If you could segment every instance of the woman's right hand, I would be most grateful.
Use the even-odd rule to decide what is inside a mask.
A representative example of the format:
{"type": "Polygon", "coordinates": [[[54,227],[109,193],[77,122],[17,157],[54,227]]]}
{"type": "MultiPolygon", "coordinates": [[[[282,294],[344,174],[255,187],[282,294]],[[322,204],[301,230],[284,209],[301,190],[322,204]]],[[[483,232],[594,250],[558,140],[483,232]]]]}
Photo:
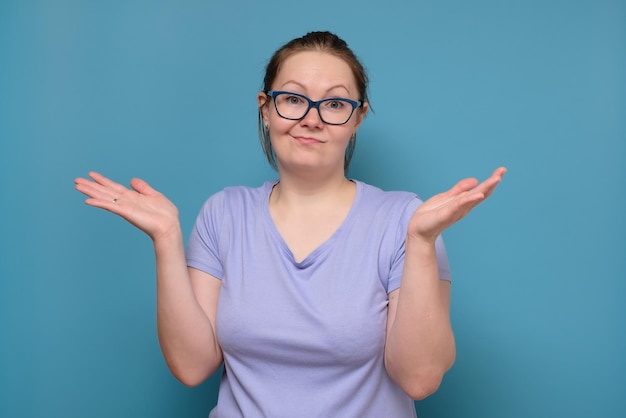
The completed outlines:
{"type": "Polygon", "coordinates": [[[144,181],[136,178],[131,180],[130,185],[132,190],[111,180],[96,172],[90,172],[88,176],[92,179],[80,178],[75,179],[75,189],[87,196],[86,204],[95,207],[101,208],[120,216],[147,234],[154,241],[161,239],[180,232],[180,226],[177,209],[174,204],[144,181]]]}

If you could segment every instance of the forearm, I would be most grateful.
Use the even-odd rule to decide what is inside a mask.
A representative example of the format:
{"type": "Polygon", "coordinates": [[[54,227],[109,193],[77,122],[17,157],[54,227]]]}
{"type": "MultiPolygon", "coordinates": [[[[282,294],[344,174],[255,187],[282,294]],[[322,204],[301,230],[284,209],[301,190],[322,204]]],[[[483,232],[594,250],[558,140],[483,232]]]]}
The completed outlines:
{"type": "Polygon", "coordinates": [[[164,357],[172,373],[183,383],[190,386],[199,384],[218,368],[222,360],[221,354],[210,318],[202,308],[194,292],[185,258],[182,234],[179,229],[168,237],[154,241],[157,283],[157,323],[159,340],[164,357]]]}
{"type": "Polygon", "coordinates": [[[388,331],[385,354],[385,363],[390,377],[415,399],[426,397],[437,389],[444,374],[453,364],[455,356],[455,344],[450,322],[449,307],[449,289],[447,284],[439,279],[436,253],[434,243],[428,243],[415,239],[407,239],[405,261],[403,275],[397,302],[394,312],[390,311],[388,331]]]}

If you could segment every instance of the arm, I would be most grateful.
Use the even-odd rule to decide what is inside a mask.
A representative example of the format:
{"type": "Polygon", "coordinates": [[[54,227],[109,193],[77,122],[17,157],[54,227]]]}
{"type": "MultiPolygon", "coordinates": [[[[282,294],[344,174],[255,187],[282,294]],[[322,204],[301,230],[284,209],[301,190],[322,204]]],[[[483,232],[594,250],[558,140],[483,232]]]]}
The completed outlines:
{"type": "Polygon", "coordinates": [[[157,289],[157,324],[160,345],[166,361],[174,376],[186,385],[198,385],[219,367],[222,361],[222,354],[215,333],[215,318],[221,281],[207,274],[187,267],[184,252],[183,237],[176,207],[164,196],[139,179],[132,179],[131,184],[132,190],[114,182],[97,173],[90,173],[91,180],[80,178],[75,180],[76,189],[89,197],[86,201],[88,205],[101,208],[120,216],[147,234],[153,241],[156,261],[157,289]]]}
{"type": "Polygon", "coordinates": [[[455,356],[455,344],[449,316],[450,296],[450,281],[439,279],[437,262],[434,247],[416,245],[411,254],[407,251],[401,287],[389,294],[388,321],[388,334],[385,353],[385,365],[390,376],[412,399],[423,399],[437,390],[445,372],[452,366],[455,356]]]}
{"type": "Polygon", "coordinates": [[[157,291],[157,325],[159,341],[164,357],[173,375],[185,385],[192,386],[200,384],[218,368],[222,361],[222,353],[217,340],[215,326],[217,303],[222,281],[206,273],[186,266],[181,234],[176,240],[168,240],[154,243],[156,259],[157,291]]]}
{"type": "Polygon", "coordinates": [[[410,221],[407,234],[404,267],[400,288],[390,293],[385,351],[385,366],[390,377],[413,399],[423,399],[437,390],[445,373],[453,364],[456,351],[449,315],[450,297],[450,283],[439,279],[435,245],[436,238],[448,227],[464,217],[471,210],[490,195],[502,178],[506,170],[499,167],[491,177],[480,184],[474,179],[464,179],[447,192],[435,196],[422,204],[416,211],[410,221]]]}

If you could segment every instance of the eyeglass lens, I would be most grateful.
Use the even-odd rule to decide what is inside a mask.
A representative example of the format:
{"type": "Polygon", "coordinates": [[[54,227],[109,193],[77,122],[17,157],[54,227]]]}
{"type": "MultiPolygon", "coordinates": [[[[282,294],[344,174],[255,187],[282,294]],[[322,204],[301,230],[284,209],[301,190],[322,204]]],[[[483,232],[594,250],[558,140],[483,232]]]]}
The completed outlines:
{"type": "MultiPolygon", "coordinates": [[[[337,98],[320,101],[318,106],[320,117],[325,123],[334,124],[344,124],[349,120],[354,110],[353,106],[349,101],[337,98]]],[[[311,106],[305,98],[298,95],[286,93],[282,93],[275,96],[275,100],[276,108],[280,116],[289,119],[297,120],[303,118],[309,110],[311,106]]]]}

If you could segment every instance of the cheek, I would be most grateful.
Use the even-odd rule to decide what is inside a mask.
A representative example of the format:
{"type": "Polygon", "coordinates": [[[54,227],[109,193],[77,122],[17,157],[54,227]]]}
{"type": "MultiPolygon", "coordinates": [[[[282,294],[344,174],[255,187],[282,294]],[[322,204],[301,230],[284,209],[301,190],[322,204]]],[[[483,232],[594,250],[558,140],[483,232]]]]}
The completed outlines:
{"type": "Polygon", "coordinates": [[[328,132],[327,136],[329,140],[333,145],[335,149],[345,150],[350,143],[352,134],[352,130],[341,129],[335,130],[330,129],[328,132]]]}
{"type": "Polygon", "coordinates": [[[294,121],[283,118],[279,116],[275,110],[271,110],[273,111],[268,112],[268,121],[270,125],[270,133],[275,135],[279,134],[282,135],[288,133],[298,125],[299,121],[294,121]]]}

